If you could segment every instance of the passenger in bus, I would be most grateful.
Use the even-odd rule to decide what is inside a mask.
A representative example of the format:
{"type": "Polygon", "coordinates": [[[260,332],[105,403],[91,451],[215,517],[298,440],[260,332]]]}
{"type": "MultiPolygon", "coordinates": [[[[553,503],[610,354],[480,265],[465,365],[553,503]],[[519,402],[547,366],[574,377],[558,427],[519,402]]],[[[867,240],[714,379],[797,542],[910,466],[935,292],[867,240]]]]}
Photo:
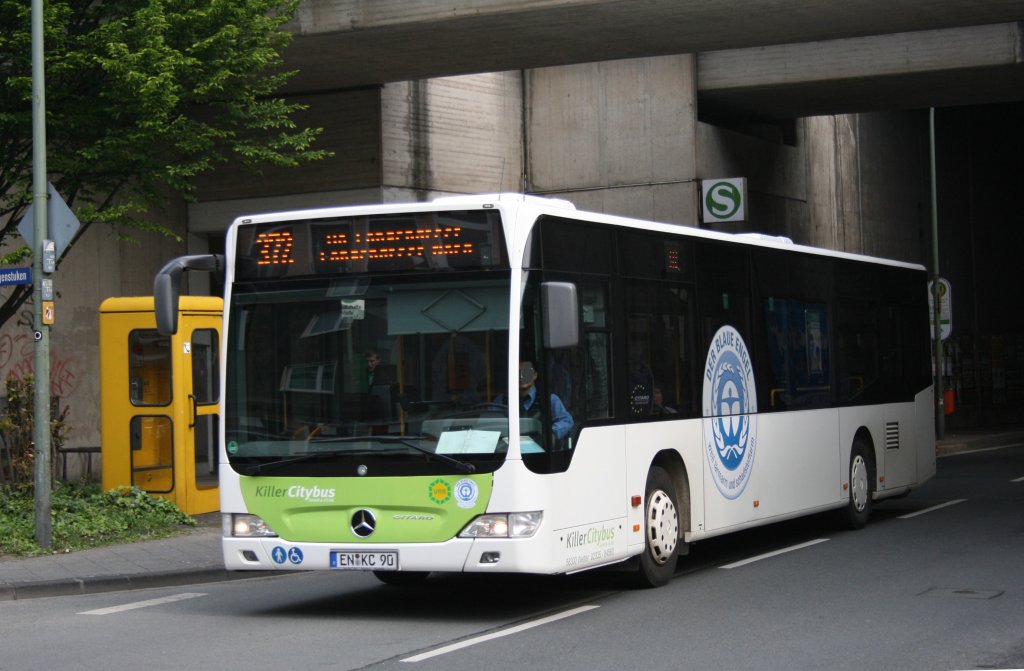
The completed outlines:
{"type": "Polygon", "coordinates": [[[366,365],[366,376],[367,382],[366,386],[368,389],[373,387],[374,383],[375,372],[381,361],[379,354],[376,350],[367,350],[364,354],[366,365]]]}
{"type": "Polygon", "coordinates": [[[655,384],[653,388],[653,415],[658,417],[677,414],[677,410],[672,407],[665,404],[661,384],[655,384]]]}
{"type": "Polygon", "coordinates": [[[360,400],[361,420],[384,421],[391,421],[393,408],[393,397],[397,381],[396,371],[393,365],[383,364],[378,351],[372,349],[364,352],[366,366],[365,389],[360,400]]]}

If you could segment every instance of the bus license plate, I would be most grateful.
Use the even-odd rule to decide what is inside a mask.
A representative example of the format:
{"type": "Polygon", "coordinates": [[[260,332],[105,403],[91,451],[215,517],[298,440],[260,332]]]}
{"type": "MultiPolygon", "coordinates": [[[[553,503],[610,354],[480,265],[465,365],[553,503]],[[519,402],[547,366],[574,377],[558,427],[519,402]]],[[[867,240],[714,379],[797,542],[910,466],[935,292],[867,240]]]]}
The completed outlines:
{"type": "Polygon", "coordinates": [[[330,555],[330,567],[334,569],[355,570],[396,571],[399,567],[397,551],[333,551],[330,555]]]}

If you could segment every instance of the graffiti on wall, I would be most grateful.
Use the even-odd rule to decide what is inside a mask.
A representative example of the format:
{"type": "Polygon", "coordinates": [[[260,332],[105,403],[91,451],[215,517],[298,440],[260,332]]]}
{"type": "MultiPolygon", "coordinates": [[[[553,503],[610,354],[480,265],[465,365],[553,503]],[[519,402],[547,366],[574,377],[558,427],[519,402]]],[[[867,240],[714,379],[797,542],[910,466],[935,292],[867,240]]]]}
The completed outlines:
{"type": "MultiPolygon", "coordinates": [[[[28,376],[34,376],[35,343],[30,331],[19,331],[15,333],[0,333],[0,383],[11,375],[22,381],[28,376]]],[[[81,380],[81,363],[77,356],[55,356],[51,350],[50,369],[50,380],[51,396],[67,399],[78,387],[81,380]]],[[[18,322],[19,327],[24,325],[24,315],[18,322]]],[[[31,325],[31,312],[27,323],[31,325]]],[[[4,387],[0,386],[0,394],[4,387]]]]}

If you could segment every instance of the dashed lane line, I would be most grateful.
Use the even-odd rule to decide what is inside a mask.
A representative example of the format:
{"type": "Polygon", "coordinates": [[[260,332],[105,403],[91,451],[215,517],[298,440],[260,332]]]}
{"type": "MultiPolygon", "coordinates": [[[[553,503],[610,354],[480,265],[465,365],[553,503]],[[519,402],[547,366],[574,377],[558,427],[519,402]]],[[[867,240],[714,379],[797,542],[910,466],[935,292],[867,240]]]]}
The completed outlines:
{"type": "Polygon", "coordinates": [[[760,555],[721,566],[718,568],[725,569],[732,569],[747,565],[752,563],[784,554],[809,547],[822,543],[827,542],[829,538],[820,538],[803,543],[791,546],[760,555]]]}
{"type": "Polygon", "coordinates": [[[194,598],[206,596],[206,593],[193,593],[187,592],[174,595],[141,601],[134,602],[110,607],[91,610],[77,613],[79,615],[109,615],[147,607],[161,605],[194,598]]]}
{"type": "Polygon", "coordinates": [[[899,519],[909,519],[926,514],[951,506],[967,501],[967,499],[955,499],[925,509],[899,516],[899,519]]]}
{"type": "Polygon", "coordinates": [[[492,640],[511,635],[556,621],[574,616],[598,608],[598,605],[587,605],[565,611],[498,631],[457,642],[450,645],[402,659],[401,662],[419,662],[492,640]]]}

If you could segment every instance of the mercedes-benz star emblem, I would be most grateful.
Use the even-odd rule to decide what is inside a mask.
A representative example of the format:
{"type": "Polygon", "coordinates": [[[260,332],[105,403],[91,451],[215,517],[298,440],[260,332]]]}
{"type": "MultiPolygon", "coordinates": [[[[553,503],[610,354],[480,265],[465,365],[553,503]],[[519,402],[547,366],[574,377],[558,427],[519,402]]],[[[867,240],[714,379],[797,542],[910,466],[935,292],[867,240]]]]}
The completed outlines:
{"type": "Polygon", "coordinates": [[[373,514],[369,510],[361,509],[354,513],[351,519],[351,529],[354,534],[360,537],[365,538],[369,536],[374,532],[376,524],[376,520],[373,514]]]}

